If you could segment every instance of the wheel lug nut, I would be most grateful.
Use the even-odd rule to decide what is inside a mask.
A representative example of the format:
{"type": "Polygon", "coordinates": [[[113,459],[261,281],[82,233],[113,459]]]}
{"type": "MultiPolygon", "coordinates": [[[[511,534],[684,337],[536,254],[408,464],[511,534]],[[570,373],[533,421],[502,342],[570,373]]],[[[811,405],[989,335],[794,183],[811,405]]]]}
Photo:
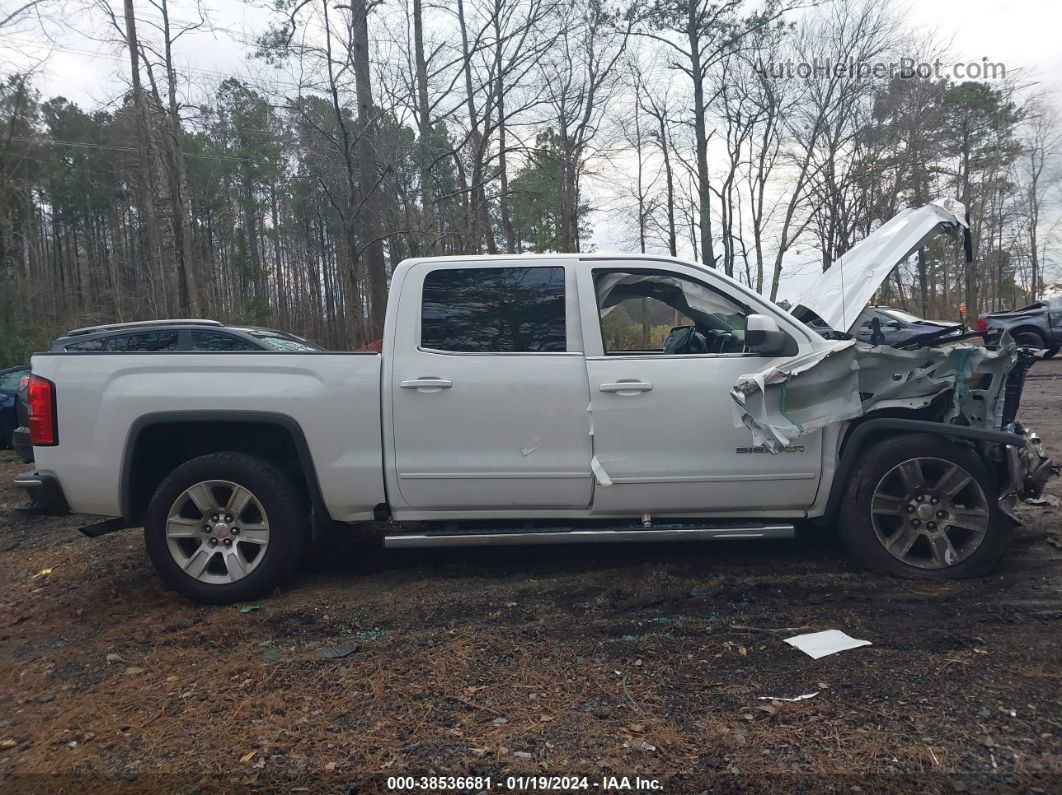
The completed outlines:
{"type": "Polygon", "coordinates": [[[224,545],[229,548],[232,544],[232,540],[231,538],[227,538],[224,541],[224,545]]]}
{"type": "Polygon", "coordinates": [[[947,516],[946,512],[942,510],[938,510],[936,516],[937,514],[937,518],[943,519],[947,516]]]}
{"type": "Polygon", "coordinates": [[[231,534],[235,536],[236,535],[238,535],[240,531],[238,527],[234,527],[231,531],[231,534]]]}
{"type": "Polygon", "coordinates": [[[936,497],[932,497],[931,499],[931,503],[935,505],[939,503],[939,499],[936,497]]]}
{"type": "Polygon", "coordinates": [[[936,523],[930,520],[927,524],[927,528],[931,530],[935,530],[936,528],[936,523]]]}
{"type": "Polygon", "coordinates": [[[911,523],[913,527],[919,527],[921,523],[919,519],[913,519],[911,523]]]}
{"type": "Polygon", "coordinates": [[[211,538],[209,541],[210,546],[214,547],[216,546],[218,542],[216,538],[211,538]]]}
{"type": "Polygon", "coordinates": [[[908,505],[906,509],[908,513],[912,513],[915,511],[915,507],[912,505],[908,505]]]}

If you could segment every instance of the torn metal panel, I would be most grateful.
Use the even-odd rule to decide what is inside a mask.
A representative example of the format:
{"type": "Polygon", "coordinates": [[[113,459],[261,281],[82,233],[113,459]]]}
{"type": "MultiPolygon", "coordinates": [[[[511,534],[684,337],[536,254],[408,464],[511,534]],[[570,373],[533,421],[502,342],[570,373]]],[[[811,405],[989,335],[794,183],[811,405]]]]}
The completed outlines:
{"type": "Polygon", "coordinates": [[[873,295],[896,266],[941,233],[957,234],[968,226],[965,207],[954,199],[942,199],[922,207],[905,209],[889,220],[844,254],[807,289],[796,303],[793,315],[805,322],[817,316],[835,331],[851,332],[873,295]]]}
{"type": "Polygon", "coordinates": [[[743,423],[752,431],[755,442],[776,453],[802,435],[829,425],[887,409],[923,410],[942,395],[950,396],[940,420],[978,427],[1000,428],[1006,377],[1018,359],[1012,343],[998,350],[960,343],[909,351],[864,344],[850,339],[811,354],[772,366],[758,373],[742,376],[731,392],[743,423]]]}
{"type": "Polygon", "coordinates": [[[858,371],[855,357],[856,341],[848,340],[834,343],[805,355],[784,361],[757,373],[741,376],[731,393],[737,407],[740,421],[752,432],[754,444],[764,446],[774,454],[788,446],[791,440],[834,423],[857,416],[863,411],[859,400],[858,371]]]}

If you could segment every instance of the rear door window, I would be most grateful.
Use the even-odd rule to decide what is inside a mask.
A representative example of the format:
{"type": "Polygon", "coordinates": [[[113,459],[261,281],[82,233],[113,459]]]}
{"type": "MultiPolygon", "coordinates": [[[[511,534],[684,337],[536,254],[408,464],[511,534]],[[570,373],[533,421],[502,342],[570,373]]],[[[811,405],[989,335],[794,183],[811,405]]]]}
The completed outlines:
{"type": "Polygon", "coordinates": [[[178,337],[178,331],[158,331],[114,336],[103,340],[102,351],[113,352],[147,352],[172,351],[177,349],[178,337]]]}
{"type": "Polygon", "coordinates": [[[228,333],[213,331],[200,331],[192,330],[191,335],[191,351],[210,351],[214,352],[235,351],[253,351],[262,350],[259,346],[248,340],[228,333]]]}
{"type": "Polygon", "coordinates": [[[488,353],[564,352],[566,347],[565,298],[565,275],[563,267],[517,267],[513,268],[465,268],[436,270],[425,276],[422,305],[421,348],[442,351],[488,353]]]}

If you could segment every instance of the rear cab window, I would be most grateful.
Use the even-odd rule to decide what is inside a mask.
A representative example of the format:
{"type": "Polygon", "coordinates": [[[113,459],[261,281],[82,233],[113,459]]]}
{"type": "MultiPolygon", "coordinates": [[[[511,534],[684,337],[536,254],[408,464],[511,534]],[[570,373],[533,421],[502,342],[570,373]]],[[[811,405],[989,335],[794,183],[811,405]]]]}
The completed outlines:
{"type": "Polygon", "coordinates": [[[561,266],[529,266],[520,267],[463,268],[434,270],[425,276],[422,295],[420,348],[431,351],[466,353],[537,353],[566,351],[566,312],[565,269],[561,266]]]}

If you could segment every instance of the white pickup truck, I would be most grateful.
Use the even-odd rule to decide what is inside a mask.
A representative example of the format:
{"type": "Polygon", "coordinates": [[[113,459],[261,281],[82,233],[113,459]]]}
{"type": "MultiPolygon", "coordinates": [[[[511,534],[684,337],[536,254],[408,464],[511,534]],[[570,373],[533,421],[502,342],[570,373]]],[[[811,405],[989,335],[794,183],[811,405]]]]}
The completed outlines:
{"type": "Polygon", "coordinates": [[[167,584],[196,601],[220,603],[260,596],[283,580],[317,532],[369,527],[391,547],[788,537],[805,518],[834,521],[855,557],[876,571],[918,577],[963,577],[986,573],[1006,550],[1016,496],[1038,494],[1054,468],[1015,417],[1028,357],[1008,340],[991,348],[971,338],[916,341],[903,349],[864,345],[848,336],[877,287],[897,263],[937,234],[963,232],[966,213],[951,201],[902,212],[848,253],[814,285],[793,315],[716,270],[656,256],[606,254],[435,258],[406,260],[393,271],[382,353],[165,352],[157,353],[43,353],[33,357],[28,402],[37,469],[15,481],[49,509],[113,517],[81,529],[89,536],[142,524],[150,557],[167,584]]]}

